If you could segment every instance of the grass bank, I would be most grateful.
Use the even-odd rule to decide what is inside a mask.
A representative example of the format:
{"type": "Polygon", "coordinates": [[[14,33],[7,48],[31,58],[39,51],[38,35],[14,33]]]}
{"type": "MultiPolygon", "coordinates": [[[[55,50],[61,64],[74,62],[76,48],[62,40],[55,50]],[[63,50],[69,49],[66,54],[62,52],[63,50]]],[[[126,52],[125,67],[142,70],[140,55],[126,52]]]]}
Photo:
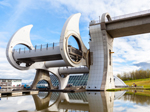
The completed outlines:
{"type": "Polygon", "coordinates": [[[121,88],[111,89],[107,89],[107,91],[116,91],[129,90],[149,90],[150,92],[150,78],[145,78],[147,79],[140,79],[132,80],[124,81],[126,85],[130,86],[126,88],[121,88]],[[133,84],[134,83],[138,86],[136,87],[131,87],[133,84]],[[143,85],[143,89],[142,87],[143,85]]]}
{"type": "Polygon", "coordinates": [[[137,86],[143,86],[145,88],[150,88],[150,78],[145,78],[147,79],[140,79],[132,80],[124,81],[126,85],[131,86],[132,86],[134,82],[137,86]]]}
{"type": "Polygon", "coordinates": [[[121,91],[128,90],[128,88],[117,88],[113,89],[107,89],[107,91],[121,91]]]}

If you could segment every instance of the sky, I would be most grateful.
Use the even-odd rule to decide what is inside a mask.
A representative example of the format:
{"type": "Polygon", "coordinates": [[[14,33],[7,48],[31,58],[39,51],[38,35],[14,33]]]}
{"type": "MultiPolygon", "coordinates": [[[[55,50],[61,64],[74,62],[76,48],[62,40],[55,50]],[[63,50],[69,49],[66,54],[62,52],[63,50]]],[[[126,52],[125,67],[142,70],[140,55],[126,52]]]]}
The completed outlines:
{"type": "MultiPolygon", "coordinates": [[[[36,70],[21,71],[14,68],[10,65],[6,58],[6,52],[5,54],[7,44],[12,35],[19,29],[24,26],[32,24],[33,26],[30,35],[32,44],[37,45],[51,43],[55,42],[58,43],[63,25],[69,16],[76,13],[81,13],[80,24],[79,23],[80,30],[80,34],[83,41],[87,48],[89,48],[89,22],[92,20],[98,20],[100,16],[104,13],[108,12],[112,17],[114,17],[126,14],[148,10],[150,10],[149,0],[143,0],[145,1],[137,0],[79,0],[0,0],[0,78],[19,78],[23,79],[23,82],[28,82],[33,80],[35,75],[36,70]]],[[[113,71],[114,75],[121,73],[139,69],[146,69],[150,68],[150,44],[149,46],[150,40],[150,34],[143,34],[141,35],[137,35],[119,38],[114,38],[114,44],[113,48],[115,53],[113,55],[113,66],[114,64],[113,71]]]]}

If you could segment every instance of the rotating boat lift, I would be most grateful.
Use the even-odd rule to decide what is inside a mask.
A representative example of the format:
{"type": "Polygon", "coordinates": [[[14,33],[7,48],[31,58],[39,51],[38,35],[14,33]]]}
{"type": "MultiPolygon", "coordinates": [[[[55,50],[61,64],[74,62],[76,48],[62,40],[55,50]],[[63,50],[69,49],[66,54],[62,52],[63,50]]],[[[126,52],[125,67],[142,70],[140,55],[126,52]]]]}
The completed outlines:
{"type": "MultiPolygon", "coordinates": [[[[91,26],[90,29],[90,35],[92,40],[89,42],[90,46],[90,49],[87,49],[84,44],[81,38],[79,30],[79,19],[81,15],[80,13],[72,15],[68,18],[63,27],[60,38],[59,46],[48,47],[48,43],[45,49],[42,45],[39,50],[36,46],[34,47],[31,42],[30,37],[30,31],[33,26],[34,25],[30,25],[23,27],[16,32],[11,38],[7,46],[6,53],[7,58],[10,64],[17,69],[22,70],[36,69],[37,70],[35,78],[31,87],[31,89],[36,89],[36,87],[37,83],[41,80],[46,80],[49,84],[50,88],[53,89],[50,78],[49,73],[50,72],[52,73],[58,78],[59,82],[59,89],[65,89],[66,86],[69,78],[69,74],[82,73],[88,73],[89,71],[89,76],[86,88],[88,90],[104,90],[112,88],[114,88],[114,83],[112,69],[112,64],[109,64],[112,59],[110,53],[111,55],[112,48],[113,38],[110,37],[105,30],[106,29],[101,29],[100,25],[95,27],[91,26]],[[69,45],[68,44],[68,40],[70,36],[73,36],[78,44],[79,49],[77,49],[69,45]],[[27,47],[30,50],[22,50],[16,51],[15,52],[14,47],[19,44],[21,44],[27,47]],[[22,66],[22,63],[24,63],[24,66],[22,66]],[[62,68],[62,67],[66,67],[67,68],[62,68]]],[[[107,14],[103,14],[102,18],[102,22],[105,22],[105,17],[106,17],[111,21],[109,14],[105,13],[107,14]]]]}

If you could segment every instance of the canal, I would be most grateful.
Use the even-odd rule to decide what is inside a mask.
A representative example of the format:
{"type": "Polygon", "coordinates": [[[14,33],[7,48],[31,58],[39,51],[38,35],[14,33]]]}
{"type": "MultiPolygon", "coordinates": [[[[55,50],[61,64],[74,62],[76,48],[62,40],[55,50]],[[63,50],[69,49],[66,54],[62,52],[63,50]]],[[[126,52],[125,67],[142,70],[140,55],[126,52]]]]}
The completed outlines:
{"type": "Polygon", "coordinates": [[[36,95],[26,95],[14,97],[10,96],[2,96],[0,99],[0,112],[150,112],[150,96],[138,95],[133,93],[133,94],[124,91],[114,92],[92,92],[88,91],[86,92],[69,93],[55,92],[40,92],[36,95]]]}

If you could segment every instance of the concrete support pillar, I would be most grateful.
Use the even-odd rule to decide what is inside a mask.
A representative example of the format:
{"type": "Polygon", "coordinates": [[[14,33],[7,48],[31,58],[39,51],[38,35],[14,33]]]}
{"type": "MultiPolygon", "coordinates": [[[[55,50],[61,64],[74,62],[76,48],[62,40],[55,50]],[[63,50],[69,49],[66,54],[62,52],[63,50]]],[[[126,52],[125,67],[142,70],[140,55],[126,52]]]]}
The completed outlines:
{"type": "Polygon", "coordinates": [[[108,17],[109,19],[107,20],[111,20],[109,15],[107,14],[102,15],[101,24],[93,25],[89,27],[90,29],[90,31],[91,41],[89,42],[90,46],[90,61],[91,59],[90,65],[90,69],[89,76],[86,88],[88,90],[104,90],[108,89],[115,88],[114,84],[113,73],[113,63],[112,59],[113,45],[113,38],[107,33],[105,23],[105,17],[108,17]]]}
{"type": "Polygon", "coordinates": [[[47,81],[48,84],[50,89],[53,89],[53,86],[50,79],[49,72],[45,70],[38,69],[36,72],[36,75],[33,82],[31,86],[31,89],[36,89],[36,87],[37,83],[41,80],[43,80],[47,81]]]}
{"type": "Polygon", "coordinates": [[[107,30],[103,30],[101,31],[102,35],[103,42],[104,58],[104,64],[103,73],[103,77],[102,81],[101,90],[112,89],[110,88],[115,88],[114,84],[113,71],[113,61],[112,57],[113,49],[113,38],[105,31],[107,30]]]}
{"type": "Polygon", "coordinates": [[[49,68],[48,70],[58,78],[59,84],[59,89],[65,89],[65,88],[67,85],[69,78],[69,74],[64,77],[61,77],[59,73],[59,68],[49,68]]]}
{"type": "Polygon", "coordinates": [[[103,43],[104,59],[104,64],[103,73],[103,77],[102,81],[101,90],[112,89],[110,88],[115,88],[114,84],[113,71],[113,61],[112,57],[113,49],[113,39],[114,41],[113,37],[112,37],[107,33],[106,28],[105,20],[107,17],[108,21],[111,21],[111,18],[109,14],[108,13],[104,13],[102,16],[101,21],[101,31],[103,43]]]}

